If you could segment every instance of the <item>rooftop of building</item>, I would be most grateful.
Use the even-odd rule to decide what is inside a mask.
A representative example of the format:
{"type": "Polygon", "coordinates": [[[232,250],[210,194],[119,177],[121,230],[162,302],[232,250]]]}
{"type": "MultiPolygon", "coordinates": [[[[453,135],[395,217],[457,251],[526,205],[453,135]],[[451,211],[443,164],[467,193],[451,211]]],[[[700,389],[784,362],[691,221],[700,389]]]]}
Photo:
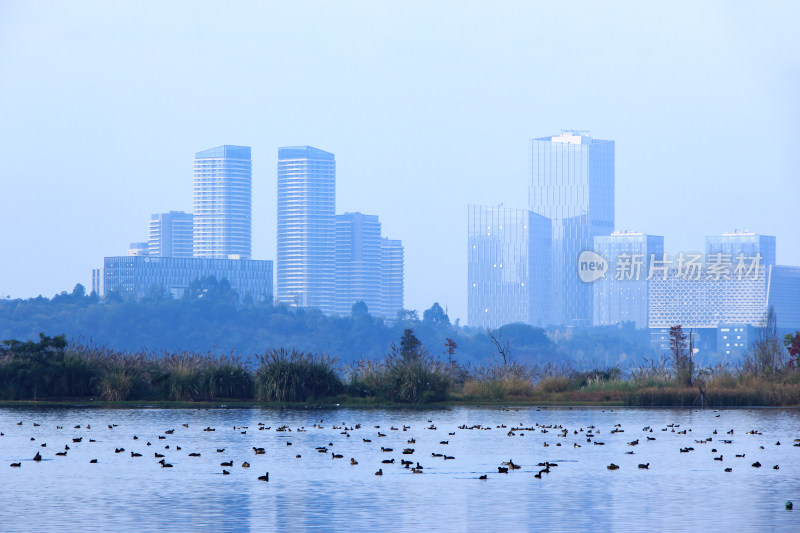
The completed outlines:
{"type": "Polygon", "coordinates": [[[228,145],[223,145],[212,148],[195,153],[195,159],[218,159],[222,158],[229,159],[234,159],[251,160],[251,147],[246,146],[228,145]]]}
{"type": "Polygon", "coordinates": [[[301,159],[311,159],[331,161],[335,159],[334,154],[325,151],[311,146],[291,146],[287,147],[280,147],[278,150],[278,160],[301,159]]]}

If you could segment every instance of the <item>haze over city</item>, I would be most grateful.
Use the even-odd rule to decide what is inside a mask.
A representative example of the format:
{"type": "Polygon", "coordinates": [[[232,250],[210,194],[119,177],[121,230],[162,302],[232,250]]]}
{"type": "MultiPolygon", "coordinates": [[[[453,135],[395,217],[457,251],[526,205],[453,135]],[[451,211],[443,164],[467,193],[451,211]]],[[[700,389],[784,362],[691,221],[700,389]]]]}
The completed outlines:
{"type": "Polygon", "coordinates": [[[240,4],[224,7],[198,2],[115,5],[87,2],[78,5],[5,2],[0,8],[0,89],[3,253],[0,262],[0,295],[24,298],[70,290],[77,282],[90,286],[90,269],[102,266],[103,256],[124,254],[130,242],[145,240],[149,214],[178,209],[192,211],[192,165],[195,152],[227,143],[253,147],[253,258],[275,260],[277,147],[310,144],[337,155],[336,212],[360,211],[379,215],[386,233],[403,240],[405,251],[405,308],[423,310],[438,300],[453,318],[466,319],[467,204],[475,203],[525,208],[530,172],[529,140],[569,129],[589,130],[594,137],[615,140],[616,227],[663,235],[667,251],[702,250],[704,237],[739,228],[776,236],[778,263],[800,265],[800,244],[795,213],[800,184],[798,83],[800,38],[792,28],[800,9],[791,4],[755,5],[734,10],[723,3],[677,3],[645,9],[634,3],[506,4],[492,7],[454,3],[351,3],[240,4]]]}

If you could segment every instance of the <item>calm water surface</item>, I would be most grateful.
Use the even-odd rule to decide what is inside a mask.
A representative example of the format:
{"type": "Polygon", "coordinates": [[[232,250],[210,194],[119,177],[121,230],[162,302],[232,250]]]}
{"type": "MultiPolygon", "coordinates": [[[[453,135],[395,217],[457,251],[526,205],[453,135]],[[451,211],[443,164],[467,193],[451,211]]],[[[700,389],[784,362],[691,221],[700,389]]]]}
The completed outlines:
{"type": "Polygon", "coordinates": [[[800,446],[800,411],[788,409],[714,410],[547,408],[512,409],[463,407],[437,410],[360,409],[182,409],[0,408],[0,531],[136,531],[189,530],[212,531],[393,530],[632,531],[800,531],[800,446]],[[400,464],[401,458],[421,463],[423,474],[414,474],[400,464]],[[523,468],[504,475],[497,471],[509,459],[523,468]],[[539,479],[534,476],[546,461],[558,463],[539,479]],[[174,468],[162,468],[154,454],[161,453],[174,468]],[[793,500],[797,510],[785,511],[785,501],[793,500]],[[266,453],[256,456],[252,447],[264,448],[266,453]],[[269,483],[256,479],[269,471],[269,483]],[[415,449],[412,455],[401,454],[406,447],[415,449]],[[38,450],[44,460],[31,460],[38,450]],[[433,452],[455,457],[447,461],[433,452]],[[621,468],[607,470],[612,462],[621,468]],[[458,429],[480,425],[483,429],[458,429]],[[233,467],[219,466],[233,460],[233,467]]]}

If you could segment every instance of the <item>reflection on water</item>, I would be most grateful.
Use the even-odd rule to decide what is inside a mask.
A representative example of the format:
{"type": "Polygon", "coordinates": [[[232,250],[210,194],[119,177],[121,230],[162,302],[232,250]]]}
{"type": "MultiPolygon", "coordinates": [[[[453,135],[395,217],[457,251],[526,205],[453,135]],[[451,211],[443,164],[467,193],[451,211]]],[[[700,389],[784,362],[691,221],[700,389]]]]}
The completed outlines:
{"type": "Polygon", "coordinates": [[[361,530],[450,530],[697,531],[760,531],[767,525],[775,531],[800,531],[800,511],[785,511],[784,502],[792,499],[800,508],[800,447],[793,445],[800,436],[800,412],[786,409],[703,411],[684,410],[532,408],[510,409],[464,407],[429,410],[338,409],[0,409],[0,502],[0,528],[4,531],[143,531],[176,530],[236,531],[361,530]],[[415,475],[399,463],[403,458],[422,464],[424,474],[415,475]],[[511,459],[523,468],[499,475],[498,466],[511,459]],[[539,479],[534,476],[546,461],[558,463],[539,479]],[[161,453],[174,468],[162,468],[154,454],[161,453]],[[225,476],[220,462],[234,462],[225,476]],[[264,447],[267,453],[255,456],[252,447],[264,447]],[[38,463],[31,460],[38,450],[44,458],[38,463]],[[256,480],[268,470],[269,483],[256,480]],[[621,467],[613,472],[605,468],[612,462],[621,467]],[[413,455],[402,455],[403,448],[414,448],[413,455]],[[433,453],[454,456],[450,461],[433,453]],[[21,468],[8,467],[19,460],[21,468]],[[458,429],[480,425],[482,429],[458,429]]]}

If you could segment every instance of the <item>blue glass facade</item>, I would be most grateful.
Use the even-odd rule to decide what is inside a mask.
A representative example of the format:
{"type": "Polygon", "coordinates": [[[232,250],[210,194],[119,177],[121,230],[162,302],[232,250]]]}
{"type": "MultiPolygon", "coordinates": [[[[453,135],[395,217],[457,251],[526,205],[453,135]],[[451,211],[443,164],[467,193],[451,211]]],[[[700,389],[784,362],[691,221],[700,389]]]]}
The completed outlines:
{"type": "Polygon", "coordinates": [[[193,257],[193,222],[194,218],[192,214],[179,211],[169,211],[171,212],[151,215],[149,229],[148,254],[152,256],[171,257],[193,257]]]}
{"type": "Polygon", "coordinates": [[[168,293],[177,298],[181,297],[184,291],[192,281],[212,275],[219,280],[226,279],[241,298],[251,298],[255,301],[273,302],[273,261],[162,257],[144,256],[118,256],[104,258],[103,285],[104,295],[113,289],[138,299],[154,292],[164,294],[168,293]]]}
{"type": "Polygon", "coordinates": [[[204,258],[224,259],[234,256],[244,259],[251,258],[252,206],[252,180],[251,147],[225,145],[196,153],[194,164],[194,189],[193,256],[204,258]]]}
{"type": "Polygon", "coordinates": [[[581,281],[578,274],[578,258],[583,251],[592,250],[595,236],[608,235],[613,231],[615,214],[614,205],[614,141],[596,139],[579,132],[565,132],[560,135],[535,139],[531,143],[531,184],[529,188],[529,210],[552,220],[552,310],[554,324],[579,325],[591,325],[593,309],[593,288],[581,281]]]}
{"type": "Polygon", "coordinates": [[[594,306],[593,324],[601,326],[619,324],[625,322],[633,322],[637,328],[648,328],[649,283],[648,279],[652,255],[658,260],[663,259],[664,237],[632,232],[615,232],[608,236],[598,236],[594,238],[594,251],[605,259],[609,266],[605,276],[592,282],[594,306]]]}
{"type": "Polygon", "coordinates": [[[404,299],[404,249],[400,240],[381,238],[381,263],[380,312],[375,314],[391,319],[396,317],[398,312],[403,309],[404,299]]]}
{"type": "Polygon", "coordinates": [[[545,326],[551,323],[550,313],[551,305],[550,299],[551,225],[548,219],[526,210],[470,205],[468,209],[468,321],[471,326],[478,327],[495,328],[511,323],[519,322],[539,326],[545,326]]]}
{"type": "Polygon", "coordinates": [[[784,330],[800,330],[800,266],[790,266],[774,265],[770,269],[768,296],[768,305],[773,306],[777,322],[777,327],[784,330]]]}
{"type": "Polygon", "coordinates": [[[341,315],[350,315],[353,303],[362,301],[366,304],[371,314],[378,316],[382,315],[381,302],[381,225],[377,216],[358,213],[346,213],[342,215],[336,215],[336,228],[335,307],[334,311],[341,315]]]}
{"type": "Polygon", "coordinates": [[[277,300],[294,306],[318,308],[326,313],[334,313],[335,262],[335,159],[333,154],[309,146],[281,147],[278,154],[277,183],[277,300]]]}

